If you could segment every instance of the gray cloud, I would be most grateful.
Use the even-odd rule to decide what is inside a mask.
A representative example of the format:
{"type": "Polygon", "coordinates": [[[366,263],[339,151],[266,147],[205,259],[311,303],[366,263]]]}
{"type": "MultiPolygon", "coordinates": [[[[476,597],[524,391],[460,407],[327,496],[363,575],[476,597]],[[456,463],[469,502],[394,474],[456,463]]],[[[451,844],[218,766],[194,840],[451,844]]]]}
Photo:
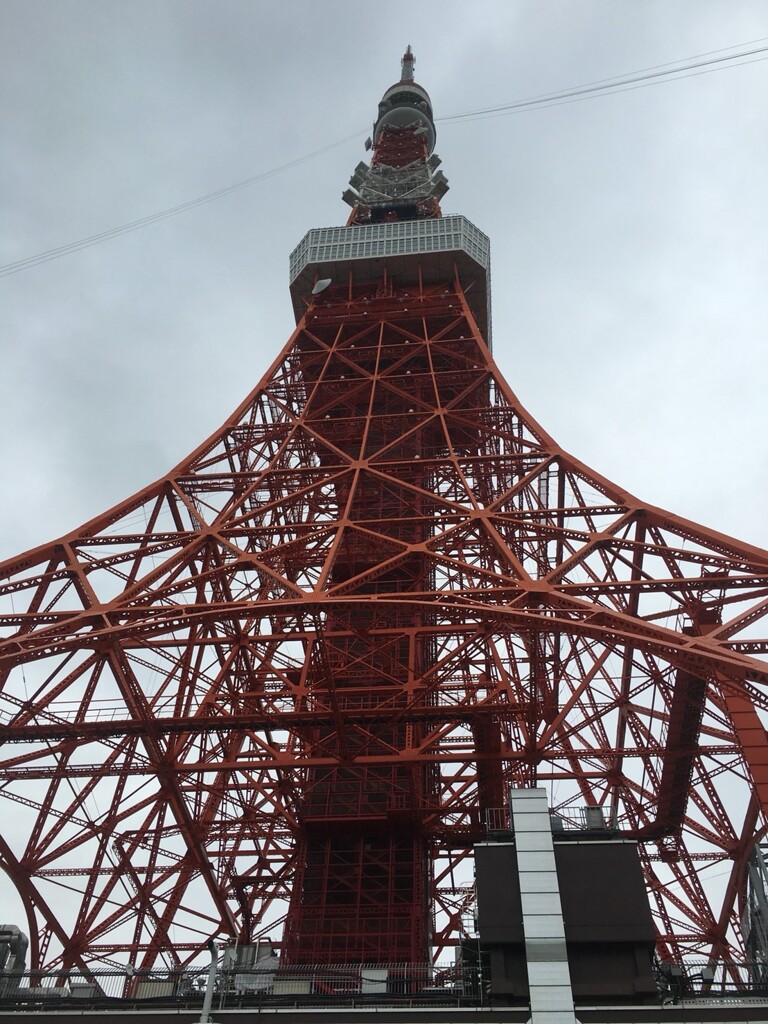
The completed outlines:
{"type": "MultiPolygon", "coordinates": [[[[5,556],[69,530],[166,471],[218,425],[262,374],[293,328],[287,286],[287,255],[309,226],[344,223],[346,212],[338,197],[358,159],[381,92],[398,74],[402,49],[414,45],[417,77],[431,92],[437,116],[487,106],[635,70],[768,35],[768,11],[762,2],[539,3],[392,3],[385,19],[374,2],[135,2],[34,0],[0,6],[0,85],[6,98],[2,119],[3,263],[130,221],[291,160],[360,129],[360,139],[211,205],[0,281],[0,333],[4,387],[0,413],[5,499],[0,507],[0,555],[5,556]]],[[[443,209],[466,213],[493,239],[494,353],[507,379],[530,410],[566,448],[645,499],[759,544],[768,545],[763,509],[768,488],[768,422],[764,405],[768,204],[763,183],[768,145],[764,115],[768,62],[584,102],[464,124],[439,125],[438,148],[452,187],[443,209]]]]}

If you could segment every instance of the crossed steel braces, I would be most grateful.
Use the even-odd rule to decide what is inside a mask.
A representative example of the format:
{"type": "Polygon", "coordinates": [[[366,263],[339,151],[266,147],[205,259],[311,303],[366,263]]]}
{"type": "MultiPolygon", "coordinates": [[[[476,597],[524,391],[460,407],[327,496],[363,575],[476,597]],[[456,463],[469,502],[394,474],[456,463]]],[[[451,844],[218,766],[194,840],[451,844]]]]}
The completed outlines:
{"type": "Polygon", "coordinates": [[[418,820],[429,841],[437,947],[456,941],[472,890],[459,868],[510,784],[546,784],[556,813],[575,822],[582,806],[600,806],[610,827],[639,840],[663,952],[732,955],[740,951],[739,911],[749,853],[765,826],[768,779],[764,619],[768,606],[768,554],[641,503],[564,452],[523,409],[505,384],[478,332],[458,281],[414,292],[379,286],[357,295],[340,286],[312,305],[265,378],[221,429],[170,474],[84,527],[2,565],[2,800],[8,804],[0,847],[4,867],[25,901],[37,965],[190,960],[212,934],[252,937],[278,928],[290,905],[306,773],[351,762],[368,774],[395,764],[427,772],[432,793],[422,794],[418,820]],[[316,663],[354,659],[358,690],[335,689],[316,663]],[[400,583],[393,595],[386,584],[396,569],[400,583]]]}
{"type": "MultiPolygon", "coordinates": [[[[642,503],[562,450],[519,404],[493,361],[472,310],[483,310],[465,263],[412,254],[407,281],[373,262],[317,286],[295,331],[261,382],[223,426],[168,475],[69,535],[0,564],[0,800],[4,808],[0,860],[25,905],[34,968],[185,965],[202,954],[211,935],[247,943],[270,933],[287,963],[422,963],[460,941],[472,901],[471,850],[499,820],[511,786],[546,785],[552,810],[568,824],[581,827],[584,808],[599,809],[609,831],[638,841],[663,957],[738,958],[748,941],[741,924],[749,855],[765,832],[768,803],[768,632],[768,553],[642,503]]],[[[386,91],[375,130],[374,165],[380,178],[418,161],[430,200],[401,207],[385,196],[379,208],[352,196],[352,224],[440,216],[431,108],[426,91],[413,85],[413,56],[408,50],[400,82],[386,91]]]]}

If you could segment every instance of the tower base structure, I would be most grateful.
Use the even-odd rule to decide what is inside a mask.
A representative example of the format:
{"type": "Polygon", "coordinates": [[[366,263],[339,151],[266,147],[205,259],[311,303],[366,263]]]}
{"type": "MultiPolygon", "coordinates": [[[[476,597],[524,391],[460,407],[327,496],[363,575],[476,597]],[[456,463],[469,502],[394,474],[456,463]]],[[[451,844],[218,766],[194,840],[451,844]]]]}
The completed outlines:
{"type": "Polygon", "coordinates": [[[679,966],[690,956],[728,964],[737,983],[748,863],[768,810],[768,635],[768,553],[648,505],[567,454],[521,406],[492,359],[488,239],[463,217],[442,217],[438,202],[448,186],[436,168],[431,104],[404,57],[403,77],[381,100],[371,165],[356,168],[350,225],[311,231],[291,257],[296,329],[266,375],[225,424],[166,476],[77,530],[0,565],[0,801],[8,827],[0,837],[0,864],[22,897],[33,969],[183,971],[205,954],[211,936],[228,945],[273,941],[284,965],[426,965],[462,946],[474,898],[472,850],[505,820],[507,791],[543,785],[560,820],[573,827],[599,816],[615,836],[638,845],[661,961],[679,966]]]}

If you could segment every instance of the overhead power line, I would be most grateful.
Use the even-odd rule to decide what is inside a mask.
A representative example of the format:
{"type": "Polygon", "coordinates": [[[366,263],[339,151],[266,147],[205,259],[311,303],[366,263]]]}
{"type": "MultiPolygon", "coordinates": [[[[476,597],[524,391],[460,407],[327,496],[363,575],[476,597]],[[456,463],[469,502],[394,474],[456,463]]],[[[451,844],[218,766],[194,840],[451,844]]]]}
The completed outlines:
{"type": "MultiPolygon", "coordinates": [[[[458,124],[470,121],[510,115],[518,112],[577,102],[708,73],[725,70],[768,59],[768,45],[754,46],[768,38],[764,37],[740,44],[711,51],[681,60],[641,69],[621,75],[523,99],[436,118],[442,124],[458,124]]],[[[37,254],[0,266],[0,277],[8,276],[105,242],[175,216],[249,187],[322,155],[360,136],[360,130],[314,151],[238,182],[146,216],[37,254]]]]}
{"type": "Polygon", "coordinates": [[[266,179],[298,166],[348,142],[355,138],[359,138],[361,130],[302,156],[233,184],[135,220],[56,248],[47,250],[24,259],[0,266],[0,277],[7,276],[59,258],[175,216],[181,213],[216,200],[249,187],[266,179]]]}
{"type": "MultiPolygon", "coordinates": [[[[707,60],[697,59],[709,55],[703,54],[686,60],[659,65],[611,78],[599,80],[563,90],[538,95],[533,97],[437,118],[442,123],[461,122],[514,113],[521,110],[544,107],[570,101],[593,98],[610,93],[628,91],[626,87],[659,84],[700,74],[724,70],[768,59],[768,45],[719,56],[710,56],[707,60]]],[[[721,54],[723,49],[709,52],[721,54]]]]}

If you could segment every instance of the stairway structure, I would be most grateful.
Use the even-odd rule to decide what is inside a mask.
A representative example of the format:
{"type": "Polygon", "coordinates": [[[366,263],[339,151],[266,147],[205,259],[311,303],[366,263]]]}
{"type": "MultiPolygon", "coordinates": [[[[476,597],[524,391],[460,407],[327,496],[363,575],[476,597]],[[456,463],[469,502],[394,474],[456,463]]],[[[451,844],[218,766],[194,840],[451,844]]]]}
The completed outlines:
{"type": "Polygon", "coordinates": [[[0,862],[24,901],[33,967],[181,965],[198,958],[210,937],[247,943],[270,934],[286,963],[423,963],[459,943],[472,892],[471,853],[514,787],[544,786],[561,821],[578,827],[586,808],[616,834],[639,841],[662,957],[732,957],[744,952],[740,921],[750,852],[765,831],[768,802],[768,629],[768,553],[649,506],[568,455],[522,407],[492,360],[488,238],[464,218],[440,213],[447,182],[438,167],[431,102],[414,78],[410,49],[399,81],[384,93],[374,127],[371,164],[358,164],[345,197],[353,209],[347,226],[311,230],[291,257],[291,286],[298,326],[262,380],[224,425],[169,474],[74,532],[0,565],[0,804],[3,810],[0,862]]]}

